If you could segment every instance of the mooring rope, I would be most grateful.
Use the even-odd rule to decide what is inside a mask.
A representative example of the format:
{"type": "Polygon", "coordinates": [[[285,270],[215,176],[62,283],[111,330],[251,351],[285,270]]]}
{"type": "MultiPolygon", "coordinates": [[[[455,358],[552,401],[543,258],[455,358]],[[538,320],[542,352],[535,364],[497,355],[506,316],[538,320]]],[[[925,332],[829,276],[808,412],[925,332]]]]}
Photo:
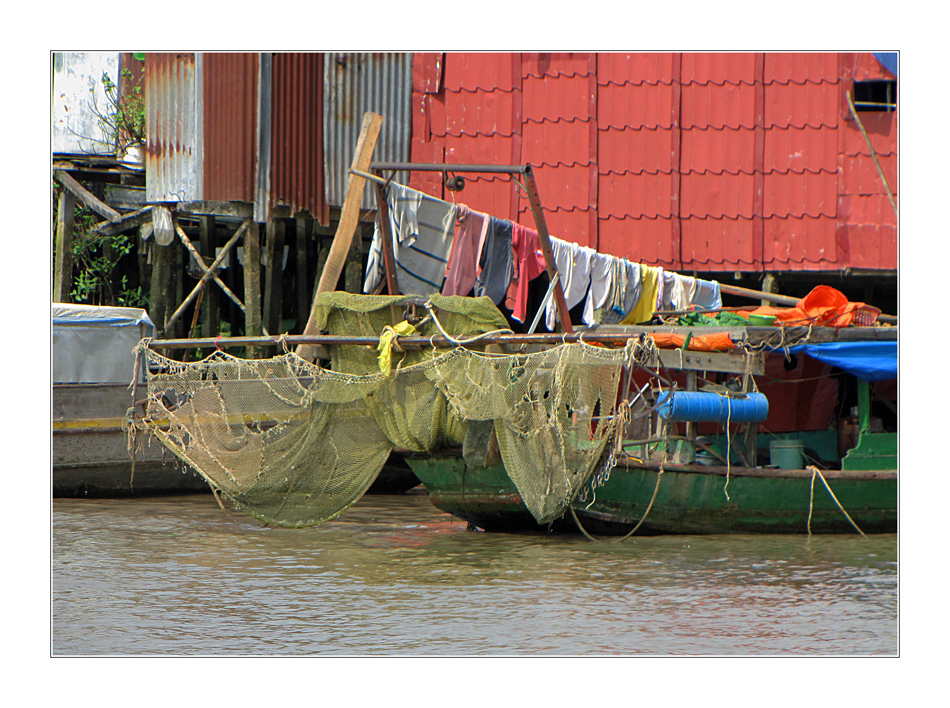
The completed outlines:
{"type": "Polygon", "coordinates": [[[866,537],[866,535],[853,520],[841,504],[835,495],[824,477],[815,465],[809,465],[805,468],[813,472],[811,480],[811,495],[810,499],[808,521],[807,525],[808,535],[811,535],[811,521],[813,508],[814,490],[814,483],[816,475],[820,478],[834,501],[851,524],[858,532],[862,537],[866,537]]]}

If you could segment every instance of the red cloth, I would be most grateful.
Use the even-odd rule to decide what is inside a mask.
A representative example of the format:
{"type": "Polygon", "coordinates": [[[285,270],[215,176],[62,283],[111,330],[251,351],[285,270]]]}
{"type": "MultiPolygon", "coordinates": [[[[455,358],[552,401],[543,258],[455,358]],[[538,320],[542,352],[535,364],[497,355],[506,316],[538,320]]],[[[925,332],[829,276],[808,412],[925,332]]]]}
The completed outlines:
{"type": "Polygon", "coordinates": [[[512,244],[514,272],[506,297],[506,307],[512,311],[512,317],[520,322],[525,322],[529,282],[540,275],[546,268],[543,256],[540,250],[540,241],[537,232],[517,223],[513,223],[512,236],[512,244]]]}
{"type": "Polygon", "coordinates": [[[466,205],[459,204],[457,218],[459,228],[454,239],[445,275],[442,291],[443,295],[457,295],[466,296],[474,288],[478,269],[479,248],[484,239],[490,217],[486,214],[469,209],[466,205]]]}

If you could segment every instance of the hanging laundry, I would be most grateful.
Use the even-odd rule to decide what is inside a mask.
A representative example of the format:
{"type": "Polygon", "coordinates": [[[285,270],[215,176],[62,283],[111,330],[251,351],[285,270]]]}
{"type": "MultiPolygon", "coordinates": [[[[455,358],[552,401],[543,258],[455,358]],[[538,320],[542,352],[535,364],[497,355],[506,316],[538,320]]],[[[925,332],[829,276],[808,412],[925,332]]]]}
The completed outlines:
{"type": "MultiPolygon", "coordinates": [[[[550,238],[552,253],[560,278],[560,282],[567,308],[571,309],[581,302],[587,294],[590,281],[591,259],[598,254],[595,250],[555,238],[550,238]]],[[[551,297],[546,307],[546,326],[551,332],[555,329],[557,309],[555,300],[551,297]]]]}
{"type": "Polygon", "coordinates": [[[613,289],[614,263],[620,259],[610,255],[596,253],[591,259],[590,283],[582,318],[583,323],[589,326],[595,325],[595,311],[602,309],[613,289]]]}
{"type": "Polygon", "coordinates": [[[622,320],[621,324],[638,324],[650,321],[656,309],[657,298],[660,293],[660,283],[662,282],[663,268],[648,266],[644,264],[639,264],[641,271],[641,295],[636,304],[626,317],[622,320]]]}
{"type": "Polygon", "coordinates": [[[512,279],[507,292],[506,305],[512,312],[512,318],[520,322],[524,322],[526,314],[529,282],[540,275],[545,269],[545,262],[540,249],[540,240],[537,232],[515,222],[512,228],[512,244],[513,266],[512,279]]]}
{"type": "Polygon", "coordinates": [[[475,211],[463,204],[459,204],[457,218],[459,225],[453,244],[442,290],[442,295],[455,295],[466,296],[475,286],[480,253],[479,249],[483,246],[491,217],[486,214],[475,211]]]}
{"type": "Polygon", "coordinates": [[[479,270],[474,287],[474,296],[488,296],[497,306],[505,297],[512,279],[513,267],[512,244],[512,222],[489,216],[489,223],[479,261],[479,270]]]}
{"type": "Polygon", "coordinates": [[[721,291],[719,282],[700,279],[696,279],[696,291],[693,299],[693,303],[697,308],[708,309],[718,309],[722,307],[721,291]]]}
{"type": "Polygon", "coordinates": [[[619,324],[640,299],[641,285],[641,272],[640,265],[618,257],[614,257],[611,264],[612,275],[608,294],[601,308],[595,308],[593,316],[593,324],[619,324]]]}
{"type": "Polygon", "coordinates": [[[696,292],[696,279],[690,276],[686,276],[673,272],[665,271],[663,275],[663,303],[659,309],[667,311],[673,310],[679,311],[691,310],[696,292]]]}
{"type": "MultiPolygon", "coordinates": [[[[394,253],[397,286],[401,294],[429,295],[441,289],[455,230],[457,206],[396,183],[390,183],[387,194],[394,253]]],[[[367,270],[363,291],[371,293],[382,279],[384,261],[382,255],[382,233],[377,221],[367,265],[367,270]]]]}

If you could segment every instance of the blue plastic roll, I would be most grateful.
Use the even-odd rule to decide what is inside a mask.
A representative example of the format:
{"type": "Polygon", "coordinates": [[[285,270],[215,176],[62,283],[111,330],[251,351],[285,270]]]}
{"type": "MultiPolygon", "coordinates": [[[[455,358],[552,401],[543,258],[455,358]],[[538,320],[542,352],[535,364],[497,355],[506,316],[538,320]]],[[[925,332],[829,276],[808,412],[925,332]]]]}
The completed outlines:
{"type": "Polygon", "coordinates": [[[674,391],[659,395],[657,413],[664,419],[676,422],[757,422],[765,420],[768,414],[768,401],[763,393],[750,393],[741,398],[734,398],[708,392],[674,391]]]}

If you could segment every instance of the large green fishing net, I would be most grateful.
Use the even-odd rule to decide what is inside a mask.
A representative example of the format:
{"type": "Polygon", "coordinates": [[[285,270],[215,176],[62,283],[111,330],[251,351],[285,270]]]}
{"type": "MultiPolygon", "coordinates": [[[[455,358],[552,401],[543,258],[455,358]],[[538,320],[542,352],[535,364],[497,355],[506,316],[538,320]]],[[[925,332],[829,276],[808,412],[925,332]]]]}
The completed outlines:
{"type": "Polygon", "coordinates": [[[149,367],[146,416],[136,421],[203,476],[215,492],[251,515],[270,524],[295,527],[313,525],[332,519],[358,500],[375,479],[394,448],[422,453],[461,448],[468,421],[493,421],[503,463],[531,514],[542,524],[562,516],[605,452],[613,427],[620,375],[629,352],[584,344],[566,344],[533,354],[492,354],[475,350],[477,336],[507,329],[507,322],[489,299],[433,296],[425,305],[417,305],[414,298],[325,293],[317,300],[319,328],[332,334],[379,336],[407,316],[420,336],[444,334],[463,346],[400,350],[397,336],[388,373],[382,372],[376,346],[352,345],[331,347],[329,368],[313,364],[290,352],[266,359],[248,360],[218,352],[198,362],[172,361],[140,343],[149,367]]]}

